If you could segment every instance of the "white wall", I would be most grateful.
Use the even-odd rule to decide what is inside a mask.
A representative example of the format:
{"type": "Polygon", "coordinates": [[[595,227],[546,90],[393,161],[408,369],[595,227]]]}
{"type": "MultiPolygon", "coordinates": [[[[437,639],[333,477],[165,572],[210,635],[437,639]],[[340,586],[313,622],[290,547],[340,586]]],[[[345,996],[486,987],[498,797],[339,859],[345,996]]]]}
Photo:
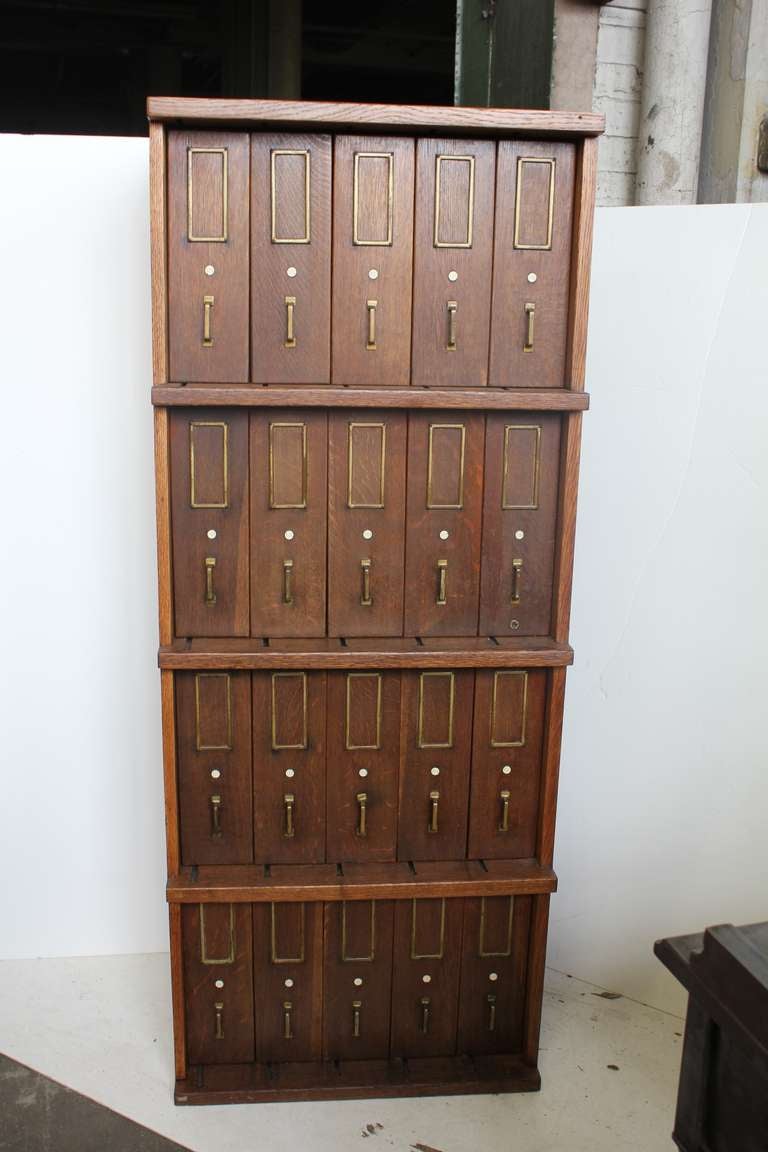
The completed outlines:
{"type": "MultiPolygon", "coordinates": [[[[719,921],[765,918],[768,886],[766,739],[762,726],[768,573],[765,501],[767,475],[764,346],[768,207],[607,209],[598,211],[588,380],[594,408],[586,417],[573,624],[577,662],[569,677],[557,858],[561,892],[553,900],[550,963],[664,1007],[680,1006],[675,985],[650,954],[653,938],[719,921]]],[[[140,140],[0,137],[4,344],[4,436],[0,474],[6,505],[0,597],[4,606],[1,714],[4,812],[0,849],[0,955],[9,957],[160,950],[166,946],[152,486],[146,142],[140,140]]]]}

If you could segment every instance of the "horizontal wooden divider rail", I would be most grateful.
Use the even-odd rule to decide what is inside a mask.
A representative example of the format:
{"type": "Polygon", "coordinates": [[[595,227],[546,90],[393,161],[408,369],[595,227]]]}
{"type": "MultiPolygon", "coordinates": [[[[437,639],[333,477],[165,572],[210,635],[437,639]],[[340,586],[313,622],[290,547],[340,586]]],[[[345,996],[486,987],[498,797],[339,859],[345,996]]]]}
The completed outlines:
{"type": "Polygon", "coordinates": [[[535,1090],[549,902],[558,884],[552,866],[568,639],[585,360],[596,149],[603,117],[562,112],[159,97],[149,99],[153,370],[164,779],[177,1103],[193,1104],[535,1090]]]}

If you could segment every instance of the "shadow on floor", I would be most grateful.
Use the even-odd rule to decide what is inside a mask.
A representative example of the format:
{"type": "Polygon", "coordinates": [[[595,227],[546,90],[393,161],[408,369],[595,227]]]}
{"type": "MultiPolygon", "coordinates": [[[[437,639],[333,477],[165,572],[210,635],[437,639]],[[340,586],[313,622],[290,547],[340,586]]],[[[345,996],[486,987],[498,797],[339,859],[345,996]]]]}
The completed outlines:
{"type": "Polygon", "coordinates": [[[160,1136],[84,1096],[0,1054],[0,1152],[188,1152],[183,1147],[160,1136]]]}

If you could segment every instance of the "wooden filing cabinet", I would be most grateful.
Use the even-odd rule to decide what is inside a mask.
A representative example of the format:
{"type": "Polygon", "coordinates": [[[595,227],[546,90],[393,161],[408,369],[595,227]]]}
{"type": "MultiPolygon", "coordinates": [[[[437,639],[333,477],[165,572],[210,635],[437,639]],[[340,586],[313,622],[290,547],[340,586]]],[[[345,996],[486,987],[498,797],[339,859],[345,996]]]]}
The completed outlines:
{"type": "Polygon", "coordinates": [[[154,384],[163,733],[177,1102],[204,1103],[535,1089],[549,898],[556,886],[552,862],[574,539],[596,154],[601,117],[560,113],[158,98],[150,100],[154,384]]]}

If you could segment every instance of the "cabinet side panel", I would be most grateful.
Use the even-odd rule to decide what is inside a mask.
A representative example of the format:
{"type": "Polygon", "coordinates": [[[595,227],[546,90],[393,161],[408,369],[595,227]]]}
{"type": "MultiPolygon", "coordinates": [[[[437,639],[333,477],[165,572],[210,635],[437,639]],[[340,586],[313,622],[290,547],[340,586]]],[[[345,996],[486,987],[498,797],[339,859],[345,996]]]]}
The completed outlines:
{"type": "Polygon", "coordinates": [[[574,235],[571,262],[571,288],[569,306],[569,332],[566,362],[566,382],[573,391],[583,391],[585,386],[588,315],[598,150],[598,140],[593,137],[582,140],[578,151],[576,169],[576,191],[574,207],[574,235]]]}
{"type": "Polygon", "coordinates": [[[166,137],[164,125],[152,122],[149,126],[151,272],[152,314],[152,339],[153,383],[157,385],[168,382],[168,333],[166,205],[166,137]]]}

